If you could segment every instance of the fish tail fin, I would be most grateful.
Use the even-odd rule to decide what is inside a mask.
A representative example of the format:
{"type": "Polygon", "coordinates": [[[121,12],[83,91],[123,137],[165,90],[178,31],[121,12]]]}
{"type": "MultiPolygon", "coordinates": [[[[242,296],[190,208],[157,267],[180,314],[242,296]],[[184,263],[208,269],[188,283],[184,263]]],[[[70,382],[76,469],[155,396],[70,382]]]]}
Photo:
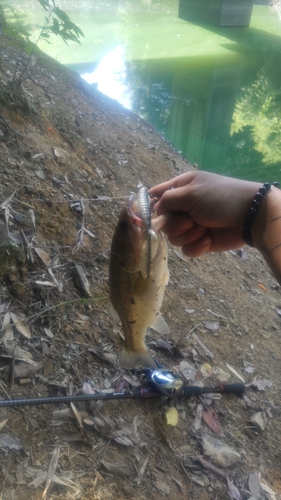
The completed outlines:
{"type": "Polygon", "coordinates": [[[128,369],[133,369],[137,367],[137,366],[153,368],[157,368],[157,364],[147,350],[141,353],[131,352],[124,346],[121,352],[120,359],[120,364],[123,368],[128,369]]]}

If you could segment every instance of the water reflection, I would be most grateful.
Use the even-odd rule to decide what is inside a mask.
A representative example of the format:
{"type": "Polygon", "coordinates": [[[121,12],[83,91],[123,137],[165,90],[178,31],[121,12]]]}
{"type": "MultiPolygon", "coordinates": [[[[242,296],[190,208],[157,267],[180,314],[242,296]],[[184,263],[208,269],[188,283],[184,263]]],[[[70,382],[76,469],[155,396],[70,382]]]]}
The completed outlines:
{"type": "Polygon", "coordinates": [[[118,46],[103,57],[95,69],[90,73],[82,73],[81,76],[90,84],[96,83],[98,90],[120,103],[126,108],[131,109],[132,107],[129,88],[126,83],[127,72],[126,69],[124,55],[124,49],[122,46],[118,46]]]}
{"type": "MultiPolygon", "coordinates": [[[[189,160],[198,164],[202,168],[246,178],[265,180],[281,180],[281,24],[276,12],[268,7],[255,5],[250,28],[213,28],[209,26],[200,26],[177,19],[178,0],[86,0],[80,3],[75,0],[70,0],[65,8],[72,19],[79,20],[79,26],[86,35],[81,46],[59,47],[56,40],[52,40],[53,45],[40,47],[61,62],[85,75],[88,81],[97,83],[99,89],[145,118],[169,140],[189,160]]],[[[37,0],[26,0],[25,3],[35,7],[37,0]]],[[[16,0],[10,1],[20,8],[20,3],[16,0]]],[[[33,8],[29,11],[32,18],[34,12],[33,8]]]]}

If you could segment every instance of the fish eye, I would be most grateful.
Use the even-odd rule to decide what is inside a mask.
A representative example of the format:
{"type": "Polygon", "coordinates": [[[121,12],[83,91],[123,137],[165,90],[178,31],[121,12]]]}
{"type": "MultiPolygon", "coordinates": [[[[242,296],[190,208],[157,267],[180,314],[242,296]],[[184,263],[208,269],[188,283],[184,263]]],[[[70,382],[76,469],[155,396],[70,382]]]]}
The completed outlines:
{"type": "Polygon", "coordinates": [[[127,223],[125,221],[121,220],[119,223],[119,228],[123,231],[125,231],[127,228],[127,223]]]}

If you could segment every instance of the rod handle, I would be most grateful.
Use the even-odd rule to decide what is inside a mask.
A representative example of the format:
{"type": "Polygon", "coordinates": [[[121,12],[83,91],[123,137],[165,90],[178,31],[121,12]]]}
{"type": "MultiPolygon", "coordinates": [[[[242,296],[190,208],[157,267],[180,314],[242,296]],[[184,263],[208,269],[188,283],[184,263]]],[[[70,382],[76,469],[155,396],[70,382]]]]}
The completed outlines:
{"type": "Polygon", "coordinates": [[[222,384],[218,387],[222,388],[220,392],[225,393],[232,393],[241,394],[244,392],[245,392],[246,387],[245,386],[243,383],[236,383],[232,384],[222,384]]]}

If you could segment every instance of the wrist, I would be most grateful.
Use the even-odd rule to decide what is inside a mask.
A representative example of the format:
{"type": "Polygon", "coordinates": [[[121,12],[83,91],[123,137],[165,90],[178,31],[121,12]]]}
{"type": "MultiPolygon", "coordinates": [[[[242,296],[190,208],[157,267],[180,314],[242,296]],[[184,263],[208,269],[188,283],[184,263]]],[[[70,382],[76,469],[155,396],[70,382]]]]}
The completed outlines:
{"type": "Polygon", "coordinates": [[[253,221],[251,228],[252,239],[254,247],[261,251],[264,250],[268,253],[278,244],[280,243],[281,237],[281,191],[276,187],[272,186],[271,189],[267,192],[262,201],[256,216],[253,221]]]}

